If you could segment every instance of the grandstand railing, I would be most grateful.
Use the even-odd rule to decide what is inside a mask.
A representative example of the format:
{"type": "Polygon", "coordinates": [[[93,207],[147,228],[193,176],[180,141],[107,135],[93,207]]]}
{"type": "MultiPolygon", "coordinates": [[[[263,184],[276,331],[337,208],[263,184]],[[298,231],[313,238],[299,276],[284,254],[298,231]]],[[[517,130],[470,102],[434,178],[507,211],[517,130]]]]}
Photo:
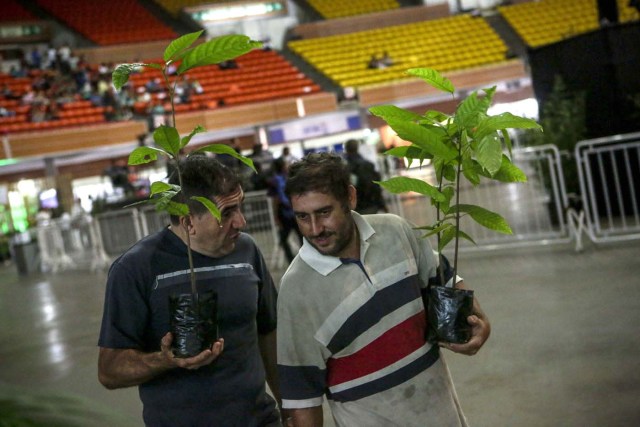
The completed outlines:
{"type": "Polygon", "coordinates": [[[636,239],[640,239],[640,133],[627,134],[582,141],[575,146],[575,153],[586,223],[586,231],[590,239],[595,243],[603,243],[636,239]]]}

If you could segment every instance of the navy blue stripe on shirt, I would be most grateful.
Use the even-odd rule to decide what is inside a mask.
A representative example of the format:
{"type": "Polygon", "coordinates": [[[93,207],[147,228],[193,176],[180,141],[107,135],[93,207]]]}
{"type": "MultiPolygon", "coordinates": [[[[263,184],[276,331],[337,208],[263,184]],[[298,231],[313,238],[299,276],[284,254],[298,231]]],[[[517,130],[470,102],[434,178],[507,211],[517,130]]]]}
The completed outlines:
{"type": "Polygon", "coordinates": [[[290,366],[278,364],[277,366],[280,382],[280,390],[282,399],[289,400],[302,400],[320,397],[326,392],[326,370],[313,366],[290,366]]]}
{"type": "Polygon", "coordinates": [[[383,317],[417,298],[421,298],[420,289],[420,285],[418,275],[413,275],[405,278],[396,283],[378,291],[371,299],[364,304],[349,317],[331,339],[327,346],[331,353],[335,354],[345,348],[350,344],[359,336],[381,320],[383,317]]]}
{"type": "Polygon", "coordinates": [[[352,401],[364,398],[389,389],[405,382],[409,380],[430,367],[438,360],[440,355],[439,346],[433,345],[431,349],[419,358],[407,365],[381,378],[358,386],[334,393],[328,393],[328,398],[341,402],[352,401]]]}

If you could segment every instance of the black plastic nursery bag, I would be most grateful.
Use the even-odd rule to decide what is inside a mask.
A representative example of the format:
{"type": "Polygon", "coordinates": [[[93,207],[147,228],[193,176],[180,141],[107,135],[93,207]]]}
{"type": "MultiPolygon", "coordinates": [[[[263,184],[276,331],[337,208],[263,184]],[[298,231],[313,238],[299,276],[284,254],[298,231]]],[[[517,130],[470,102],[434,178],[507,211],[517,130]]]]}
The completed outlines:
{"type": "Polygon", "coordinates": [[[170,321],[170,326],[173,337],[172,349],[175,356],[185,358],[194,356],[208,348],[218,339],[217,310],[217,293],[210,291],[197,295],[197,308],[192,301],[194,295],[190,293],[171,295],[169,299],[170,321]]]}
{"type": "Polygon", "coordinates": [[[429,342],[437,342],[464,343],[468,342],[471,336],[471,327],[468,323],[467,319],[473,312],[473,290],[451,288],[442,286],[429,286],[427,314],[428,318],[428,331],[427,338],[429,342]]]}

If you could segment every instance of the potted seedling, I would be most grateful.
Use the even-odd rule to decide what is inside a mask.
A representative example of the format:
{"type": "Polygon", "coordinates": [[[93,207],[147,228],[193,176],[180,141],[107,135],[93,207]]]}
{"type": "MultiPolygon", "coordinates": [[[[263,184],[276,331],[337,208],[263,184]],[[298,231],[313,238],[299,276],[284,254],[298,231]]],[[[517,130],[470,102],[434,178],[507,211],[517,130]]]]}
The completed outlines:
{"type": "MultiPolygon", "coordinates": [[[[468,216],[483,227],[502,233],[511,234],[512,230],[503,217],[480,206],[460,203],[460,186],[463,179],[475,186],[479,185],[482,179],[489,179],[505,182],[527,182],[526,174],[511,162],[511,143],[507,128],[542,129],[534,120],[515,116],[507,112],[492,117],[487,114],[496,88],[482,89],[482,95],[475,91],[459,104],[452,116],[438,111],[428,111],[422,115],[391,105],[377,106],[369,109],[371,113],[381,118],[403,139],[411,145],[393,148],[385,153],[409,161],[417,161],[422,165],[427,159],[434,166],[436,179],[435,186],[421,179],[406,177],[396,177],[380,182],[381,186],[392,193],[415,192],[427,197],[436,210],[435,223],[418,227],[424,231],[424,237],[436,236],[438,253],[442,254],[445,247],[454,242],[453,277],[457,275],[459,239],[463,238],[475,244],[474,239],[460,228],[461,216],[468,216]]],[[[473,291],[431,285],[428,296],[429,339],[460,343],[468,341],[470,333],[466,318],[471,314],[473,291]]],[[[416,76],[438,89],[454,95],[455,89],[451,82],[435,70],[426,67],[407,70],[408,75],[416,76]]],[[[439,273],[443,284],[445,263],[441,255],[439,273]]]]}
{"type": "MultiPolygon", "coordinates": [[[[137,203],[148,203],[154,205],[156,210],[178,216],[189,215],[189,205],[173,200],[181,192],[182,180],[180,162],[182,158],[194,153],[205,153],[226,154],[234,157],[255,171],[252,160],[239,154],[232,148],[224,144],[213,144],[197,148],[189,154],[183,154],[194,136],[206,130],[201,126],[196,126],[188,135],[181,137],[176,127],[174,97],[177,84],[187,72],[201,66],[210,65],[233,59],[261,46],[260,42],[254,41],[243,35],[228,35],[216,38],[194,46],[203,31],[187,34],[172,41],[165,49],[162,62],[156,63],[141,63],[121,64],[113,71],[112,80],[116,89],[120,90],[128,81],[130,74],[142,68],[152,68],[160,71],[171,105],[171,124],[159,126],[153,133],[154,146],[141,146],[136,148],[129,154],[128,165],[141,165],[156,161],[159,157],[167,159],[173,166],[178,178],[178,185],[173,185],[160,181],[151,183],[149,199],[137,203]],[[175,75],[169,75],[169,69],[175,69],[175,75]]],[[[171,331],[174,337],[173,344],[173,353],[179,357],[188,357],[198,354],[217,339],[216,303],[217,297],[214,293],[198,294],[189,234],[186,232],[186,242],[190,274],[190,294],[172,295],[169,303],[171,315],[171,331]]],[[[203,204],[216,219],[221,220],[220,210],[209,198],[193,196],[192,199],[203,204]]]]}

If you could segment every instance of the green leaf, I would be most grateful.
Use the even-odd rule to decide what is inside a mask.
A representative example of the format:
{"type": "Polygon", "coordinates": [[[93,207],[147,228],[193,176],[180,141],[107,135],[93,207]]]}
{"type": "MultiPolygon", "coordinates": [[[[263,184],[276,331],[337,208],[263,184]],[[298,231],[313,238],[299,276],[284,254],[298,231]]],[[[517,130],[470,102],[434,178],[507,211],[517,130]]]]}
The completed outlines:
{"type": "Polygon", "coordinates": [[[473,128],[475,128],[482,117],[483,117],[486,110],[483,102],[478,97],[476,92],[472,92],[458,107],[455,114],[455,122],[459,127],[467,130],[471,134],[473,134],[473,128]]]}
{"type": "Polygon", "coordinates": [[[231,156],[239,160],[250,168],[255,172],[256,170],[254,165],[253,160],[238,153],[233,148],[228,145],[224,144],[212,144],[197,149],[196,152],[211,152],[217,154],[226,154],[231,156]]]}
{"type": "Polygon", "coordinates": [[[443,231],[438,242],[438,252],[442,252],[445,247],[451,242],[456,235],[456,230],[457,230],[455,226],[453,226],[443,231]]]}
{"type": "Polygon", "coordinates": [[[498,181],[503,182],[527,182],[527,177],[525,173],[519,168],[511,162],[509,158],[505,154],[502,157],[502,162],[499,170],[492,176],[487,172],[483,170],[481,166],[478,165],[474,167],[475,171],[479,174],[498,181]]]}
{"type": "Polygon", "coordinates": [[[478,147],[476,153],[476,158],[480,165],[489,172],[492,177],[500,168],[502,161],[502,147],[501,140],[494,134],[487,136],[478,142],[478,147]]]}
{"type": "Polygon", "coordinates": [[[187,49],[200,37],[204,30],[199,31],[190,33],[182,36],[172,41],[165,49],[163,57],[164,61],[174,60],[176,56],[182,52],[187,49]]]}
{"type": "Polygon", "coordinates": [[[215,204],[209,199],[205,197],[198,196],[194,196],[190,199],[198,201],[203,204],[218,221],[222,220],[221,219],[221,213],[215,204]]]}
{"type": "Polygon", "coordinates": [[[176,185],[169,184],[161,181],[157,181],[157,182],[152,183],[150,189],[150,197],[155,195],[169,191],[173,191],[176,193],[180,191],[180,186],[176,185]]]}
{"type": "Polygon", "coordinates": [[[414,123],[393,119],[386,121],[392,129],[397,133],[399,137],[417,146],[434,156],[438,156],[448,160],[455,158],[457,154],[455,150],[445,145],[444,141],[443,134],[430,128],[426,128],[414,123]]]}
{"type": "Polygon", "coordinates": [[[142,146],[134,149],[130,154],[128,160],[128,165],[137,165],[146,164],[156,160],[159,154],[171,157],[169,153],[168,153],[163,150],[153,147],[142,146]]]}
{"type": "Polygon", "coordinates": [[[512,145],[510,137],[508,131],[505,129],[500,130],[501,134],[502,132],[503,139],[508,150],[510,156],[512,156],[512,145]]]}
{"type": "Polygon", "coordinates": [[[433,122],[441,123],[451,118],[452,117],[448,115],[439,111],[433,110],[429,110],[424,114],[424,118],[428,120],[426,121],[433,122]]]}
{"type": "Polygon", "coordinates": [[[407,74],[412,75],[418,77],[422,79],[429,84],[437,89],[453,94],[455,89],[451,81],[443,76],[437,71],[433,69],[427,68],[415,68],[407,70],[407,74]]]}
{"type": "Polygon", "coordinates": [[[200,125],[197,125],[192,131],[189,135],[186,136],[181,139],[180,148],[184,148],[190,141],[195,134],[205,132],[206,130],[205,128],[200,125]]]}
{"type": "Polygon", "coordinates": [[[462,163],[462,172],[469,182],[470,182],[475,186],[480,184],[480,178],[474,167],[474,163],[469,157],[464,157],[462,163]]]}
{"type": "Polygon", "coordinates": [[[475,135],[477,138],[481,138],[488,134],[496,131],[510,128],[529,129],[533,129],[542,130],[542,128],[535,120],[516,116],[508,112],[497,115],[488,117],[480,123],[479,123],[477,131],[475,135]]]}
{"type": "Polygon", "coordinates": [[[439,226],[435,227],[420,227],[417,229],[426,229],[431,230],[420,237],[424,238],[427,238],[431,236],[441,232],[451,227],[453,227],[453,225],[449,223],[444,223],[439,226]]]}
{"type": "Polygon", "coordinates": [[[180,216],[189,215],[189,208],[187,204],[171,201],[173,200],[169,200],[164,203],[156,205],[156,211],[164,211],[171,215],[180,216]]]}
{"type": "Polygon", "coordinates": [[[378,106],[370,108],[369,111],[374,115],[382,118],[386,121],[388,119],[394,119],[406,121],[415,122],[423,118],[420,115],[411,111],[400,108],[393,105],[386,105],[382,106],[378,106]]]}
{"type": "Polygon", "coordinates": [[[376,182],[388,191],[395,194],[406,192],[416,192],[427,196],[437,201],[441,202],[445,200],[445,196],[441,193],[433,186],[419,179],[406,177],[396,177],[380,182],[376,182]]]}
{"type": "Polygon", "coordinates": [[[178,69],[177,73],[182,74],[190,69],[200,66],[215,64],[227,60],[233,59],[263,45],[259,42],[255,41],[244,35],[226,35],[211,40],[201,44],[190,51],[185,55],[178,69]]]}
{"type": "Polygon", "coordinates": [[[469,241],[475,245],[477,245],[475,241],[466,233],[461,230],[458,230],[458,234],[457,232],[459,238],[463,238],[469,241]]]}
{"type": "Polygon", "coordinates": [[[134,63],[130,64],[121,64],[116,67],[112,73],[112,82],[116,90],[120,90],[128,81],[129,75],[140,67],[148,64],[142,63],[134,63]]]}
{"type": "Polygon", "coordinates": [[[505,219],[498,214],[476,205],[460,204],[459,205],[453,206],[451,210],[457,210],[462,213],[466,213],[475,221],[479,224],[491,230],[506,234],[512,234],[512,231],[505,219]]]}
{"type": "Polygon", "coordinates": [[[153,138],[156,144],[169,153],[174,157],[177,157],[181,148],[180,143],[180,137],[178,132],[176,128],[170,126],[162,125],[155,130],[153,134],[153,138]]]}

